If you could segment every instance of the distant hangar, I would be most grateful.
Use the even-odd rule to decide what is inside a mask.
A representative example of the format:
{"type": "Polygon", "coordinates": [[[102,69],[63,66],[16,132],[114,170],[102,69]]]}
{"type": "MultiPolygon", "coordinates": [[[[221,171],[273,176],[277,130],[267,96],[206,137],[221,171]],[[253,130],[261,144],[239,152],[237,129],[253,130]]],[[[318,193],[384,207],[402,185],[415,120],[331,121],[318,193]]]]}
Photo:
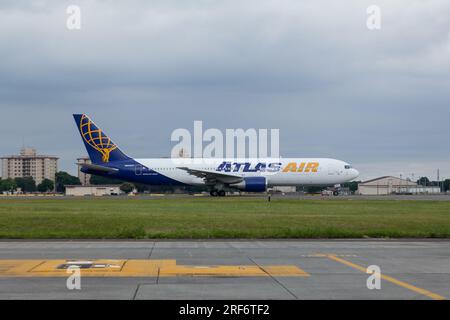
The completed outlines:
{"type": "Polygon", "coordinates": [[[385,176],[362,182],[358,184],[358,188],[357,193],[361,195],[378,195],[401,194],[433,194],[440,193],[440,188],[435,186],[423,186],[419,185],[415,182],[408,180],[402,179],[392,176],[385,176]]]}

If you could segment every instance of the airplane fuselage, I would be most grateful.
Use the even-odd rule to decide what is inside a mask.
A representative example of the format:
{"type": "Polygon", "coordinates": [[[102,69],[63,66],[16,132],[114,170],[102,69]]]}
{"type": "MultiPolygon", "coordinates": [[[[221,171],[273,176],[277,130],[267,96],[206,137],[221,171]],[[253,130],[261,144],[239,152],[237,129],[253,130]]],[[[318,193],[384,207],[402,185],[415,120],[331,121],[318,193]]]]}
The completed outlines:
{"type": "Polygon", "coordinates": [[[347,182],[357,177],[359,173],[347,163],[339,160],[324,158],[232,158],[228,159],[210,158],[171,158],[149,159],[134,159],[124,154],[101,129],[85,114],[75,114],[74,119],[92,163],[90,164],[82,163],[80,170],[85,173],[103,176],[146,185],[165,185],[206,186],[210,191],[212,195],[224,196],[227,189],[235,189],[250,192],[263,192],[272,187],[279,186],[328,186],[347,182]]]}
{"type": "MultiPolygon", "coordinates": [[[[119,169],[114,173],[100,173],[82,169],[88,173],[99,174],[132,182],[150,185],[180,185],[203,186],[208,185],[203,177],[196,176],[186,171],[186,168],[206,172],[229,175],[231,180],[235,177],[247,178],[254,177],[264,177],[266,187],[283,186],[325,186],[338,184],[353,180],[358,176],[358,171],[345,162],[338,160],[326,158],[290,158],[240,159],[194,159],[190,158],[168,159],[136,159],[105,163],[104,166],[119,169]]],[[[234,185],[233,181],[228,182],[225,176],[218,182],[213,180],[208,184],[234,185]]]]}

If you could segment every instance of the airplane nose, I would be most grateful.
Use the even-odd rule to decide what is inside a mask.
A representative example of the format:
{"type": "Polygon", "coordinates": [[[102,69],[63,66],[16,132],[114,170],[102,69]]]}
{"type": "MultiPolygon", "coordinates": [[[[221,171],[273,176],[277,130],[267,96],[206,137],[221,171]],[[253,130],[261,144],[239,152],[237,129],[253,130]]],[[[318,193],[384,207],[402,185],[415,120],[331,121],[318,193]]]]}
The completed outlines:
{"type": "Polygon", "coordinates": [[[357,178],[359,175],[359,171],[355,169],[353,169],[353,179],[357,178]]]}

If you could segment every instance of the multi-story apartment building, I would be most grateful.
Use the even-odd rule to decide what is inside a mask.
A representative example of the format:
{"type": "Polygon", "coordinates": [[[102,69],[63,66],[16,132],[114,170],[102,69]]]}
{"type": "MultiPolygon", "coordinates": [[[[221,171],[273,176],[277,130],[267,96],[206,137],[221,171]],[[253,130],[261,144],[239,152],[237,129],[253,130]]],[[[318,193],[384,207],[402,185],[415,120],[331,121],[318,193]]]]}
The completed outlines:
{"type": "Polygon", "coordinates": [[[87,157],[77,158],[78,170],[78,177],[80,181],[82,186],[86,186],[90,185],[90,181],[91,175],[89,174],[84,173],[80,170],[81,168],[80,164],[91,164],[91,162],[90,158],[87,157]]]}
{"type": "Polygon", "coordinates": [[[21,177],[27,177],[31,176],[35,180],[36,184],[40,184],[45,179],[55,181],[55,175],[57,171],[57,165],[58,157],[47,155],[38,155],[35,149],[31,148],[23,148],[20,153],[20,155],[16,155],[4,156],[0,158],[2,161],[2,175],[3,179],[21,177]]]}

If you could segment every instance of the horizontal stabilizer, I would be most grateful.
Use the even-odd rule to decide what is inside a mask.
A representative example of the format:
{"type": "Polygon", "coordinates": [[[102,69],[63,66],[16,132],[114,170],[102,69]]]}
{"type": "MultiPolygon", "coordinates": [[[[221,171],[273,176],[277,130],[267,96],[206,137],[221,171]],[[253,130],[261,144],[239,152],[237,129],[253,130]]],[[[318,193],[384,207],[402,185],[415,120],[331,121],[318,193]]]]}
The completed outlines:
{"type": "Polygon", "coordinates": [[[119,169],[109,167],[93,164],[82,164],[78,163],[83,169],[87,169],[89,170],[102,172],[107,173],[115,173],[119,171],[119,169]]]}

